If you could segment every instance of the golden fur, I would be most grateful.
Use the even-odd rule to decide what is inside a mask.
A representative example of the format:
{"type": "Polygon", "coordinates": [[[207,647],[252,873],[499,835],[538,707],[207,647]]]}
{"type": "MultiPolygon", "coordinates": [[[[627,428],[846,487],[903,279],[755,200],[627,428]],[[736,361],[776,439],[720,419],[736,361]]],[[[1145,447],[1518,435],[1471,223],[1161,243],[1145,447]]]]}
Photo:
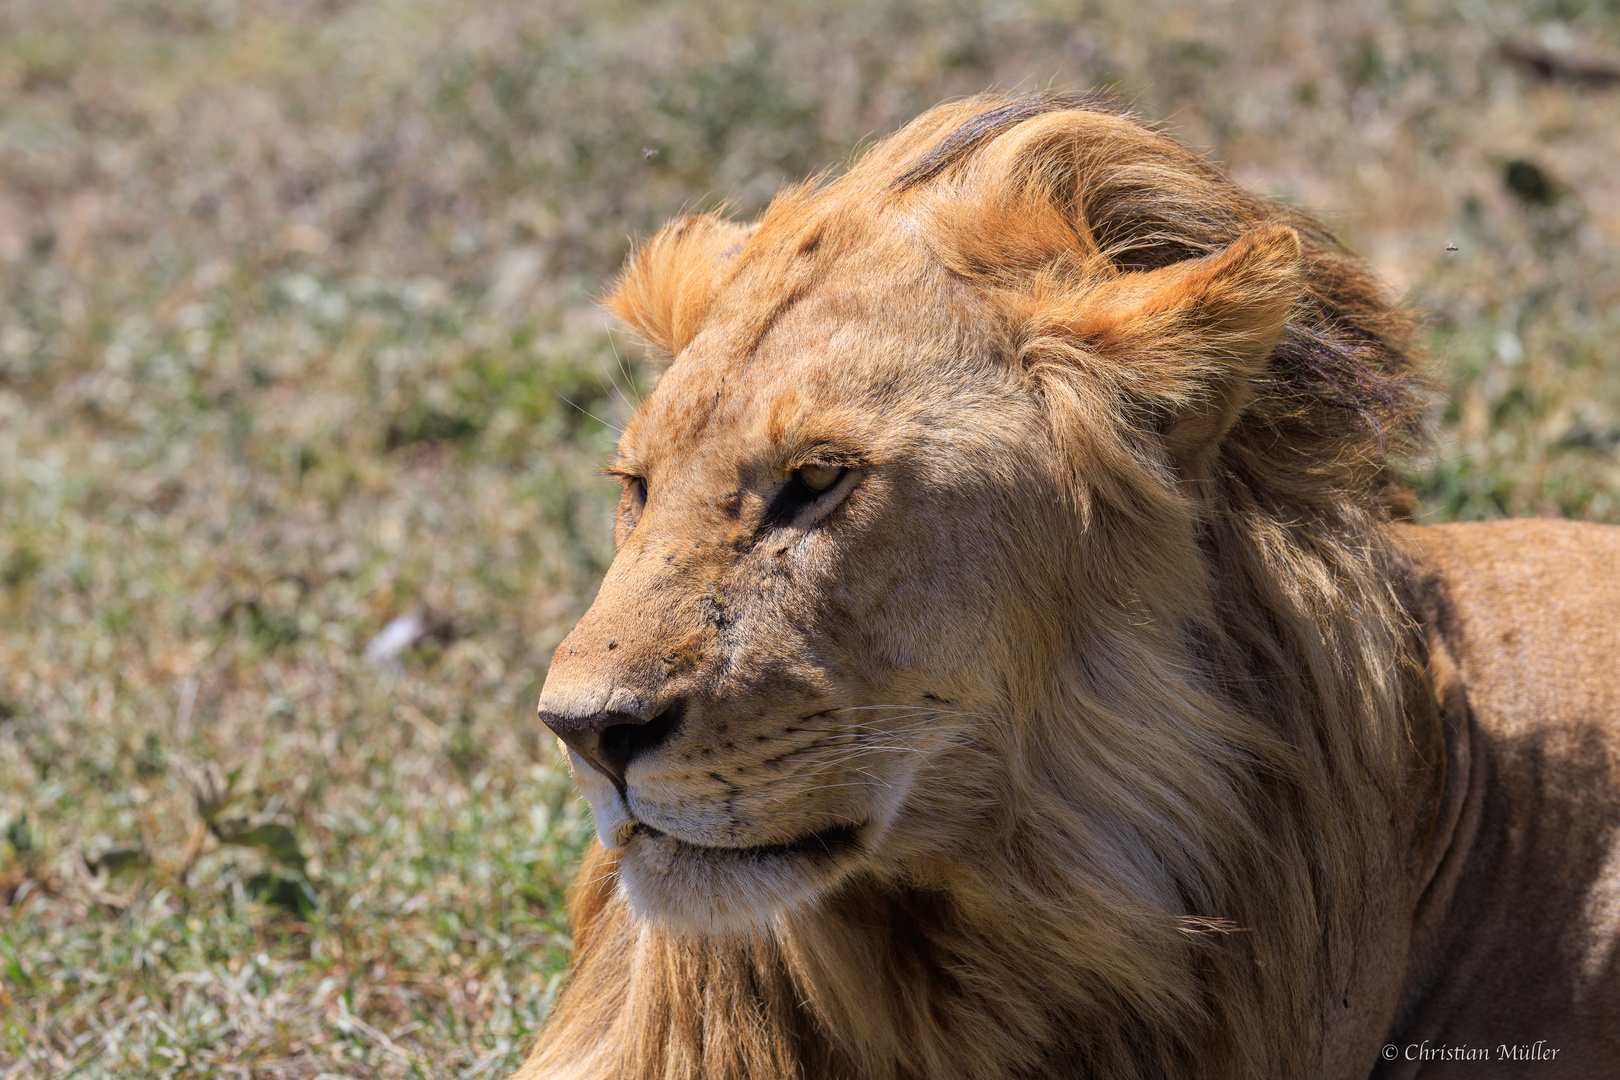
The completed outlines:
{"type": "MultiPolygon", "coordinates": [[[[632,259],[609,304],[672,363],[624,432],[612,471],[624,480],[615,558],[594,605],[555,654],[540,714],[562,737],[599,829],[574,899],[575,957],[568,983],[521,1078],[1361,1077],[1378,1066],[1386,1040],[1465,1036],[1449,964],[1468,949],[1449,927],[1456,883],[1480,872],[1467,823],[1492,796],[1458,781],[1485,748],[1445,559],[1473,541],[1398,525],[1407,500],[1387,461],[1414,439],[1409,323],[1318,223],[1241,191],[1208,163],[1104,103],[1045,96],[981,98],[937,108],[869,150],[843,174],[784,191],[753,226],[700,215],[666,226],[632,259]]],[[[1613,532],[1591,529],[1574,547],[1620,554],[1613,532]]],[[[1610,991],[1583,999],[1584,1016],[1614,1017],[1610,991]]],[[[1591,798],[1600,820],[1617,820],[1612,783],[1591,798]]],[[[1594,699],[1612,720],[1620,694],[1612,675],[1594,699]]],[[[1620,637],[1613,618],[1588,620],[1593,642],[1620,637]]]]}

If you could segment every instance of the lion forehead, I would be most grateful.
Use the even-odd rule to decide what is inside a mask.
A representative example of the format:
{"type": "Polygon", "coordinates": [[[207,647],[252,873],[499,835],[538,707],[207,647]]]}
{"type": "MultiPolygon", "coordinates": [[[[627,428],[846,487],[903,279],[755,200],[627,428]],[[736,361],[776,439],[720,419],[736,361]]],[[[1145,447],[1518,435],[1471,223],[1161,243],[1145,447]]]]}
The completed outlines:
{"type": "MultiPolygon", "coordinates": [[[[935,416],[942,422],[961,423],[964,416],[988,417],[962,408],[964,398],[1006,397],[1018,387],[1007,371],[990,371],[1000,351],[967,331],[973,319],[940,290],[911,282],[898,286],[890,303],[857,307],[845,301],[842,286],[824,285],[774,322],[765,333],[730,326],[723,311],[676,358],[626,426],[620,441],[620,456],[647,462],[704,453],[777,468],[793,467],[795,455],[828,447],[847,457],[898,453],[906,435],[901,422],[935,416]]],[[[736,315],[737,322],[749,322],[752,314],[736,315]]]]}

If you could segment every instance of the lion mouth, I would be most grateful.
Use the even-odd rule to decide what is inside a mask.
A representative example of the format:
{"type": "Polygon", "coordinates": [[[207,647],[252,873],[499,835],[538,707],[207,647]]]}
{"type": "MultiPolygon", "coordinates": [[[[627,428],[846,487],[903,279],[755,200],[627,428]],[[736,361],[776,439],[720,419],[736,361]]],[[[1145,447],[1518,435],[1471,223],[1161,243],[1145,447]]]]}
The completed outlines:
{"type": "Polygon", "coordinates": [[[779,860],[835,860],[860,846],[861,824],[843,823],[791,840],[773,844],[742,846],[727,846],[698,844],[676,838],[644,822],[637,821],[628,832],[628,837],[644,837],[651,840],[660,840],[685,854],[711,859],[720,859],[737,862],[761,862],[779,860]]]}

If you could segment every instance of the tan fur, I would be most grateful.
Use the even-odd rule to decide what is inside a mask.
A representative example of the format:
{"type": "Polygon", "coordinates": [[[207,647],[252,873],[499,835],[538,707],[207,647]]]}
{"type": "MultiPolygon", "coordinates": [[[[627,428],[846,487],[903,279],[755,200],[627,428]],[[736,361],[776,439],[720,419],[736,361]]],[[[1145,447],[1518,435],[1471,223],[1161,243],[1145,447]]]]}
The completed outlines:
{"type": "MultiPolygon", "coordinates": [[[[615,558],[595,603],[553,657],[541,717],[574,740],[569,759],[599,826],[575,895],[575,965],[522,1078],[1347,1077],[1415,1069],[1380,1048],[1410,1038],[1533,1041],[1500,1007],[1521,957],[1535,984],[1516,985],[1581,1075],[1595,1076],[1615,1023],[1615,796],[1616,608],[1578,604],[1549,617],[1505,683],[1487,640],[1520,617],[1521,593],[1478,583],[1477,567],[1533,567],[1535,550],[1491,529],[1424,531],[1396,524],[1408,502],[1387,461],[1414,437],[1407,320],[1316,222],[1243,193],[1199,157],[1105,105],[1050,97],[986,98],[940,107],[869,150],[842,176],[785,191],[751,228],[701,216],[672,225],[642,247],[616,288],[612,308],[674,361],[624,431],[613,471],[625,479],[615,558]],[[1523,958],[1512,935],[1536,888],[1489,889],[1495,858],[1524,849],[1512,815],[1558,805],[1580,868],[1530,858],[1547,889],[1574,888],[1523,958]],[[1509,713],[1559,740],[1527,766],[1501,749],[1509,713]],[[1566,634],[1586,635],[1568,676],[1591,692],[1542,687],[1547,652],[1566,634]],[[807,497],[793,479],[804,466],[848,469],[825,496],[807,497]],[[615,777],[586,729],[640,747],[615,777]],[[1517,802],[1515,783],[1549,792],[1567,774],[1591,794],[1517,802]],[[1495,918],[1500,940],[1476,942],[1458,920],[1495,918]]],[[[1620,555],[1614,530],[1548,528],[1576,560],[1620,555]]]]}
{"type": "Polygon", "coordinates": [[[613,312],[627,323],[638,328],[645,341],[670,359],[685,347],[706,315],[710,299],[720,280],[720,267],[740,249],[749,232],[747,228],[706,215],[695,215],[670,224],[639,249],[608,304],[613,312]]]}

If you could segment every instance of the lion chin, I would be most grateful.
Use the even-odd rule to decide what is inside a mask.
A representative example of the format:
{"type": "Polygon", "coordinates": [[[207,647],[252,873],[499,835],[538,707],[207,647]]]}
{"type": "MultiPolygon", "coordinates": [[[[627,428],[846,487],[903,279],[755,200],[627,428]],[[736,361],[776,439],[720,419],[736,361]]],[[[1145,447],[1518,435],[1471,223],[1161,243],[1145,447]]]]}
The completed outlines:
{"type": "Polygon", "coordinates": [[[784,190],[753,224],[700,214],[667,225],[635,253],[608,302],[667,365],[618,442],[616,553],[591,607],[554,653],[538,717],[558,737],[599,829],[572,895],[573,966],[521,1077],[527,1080],[996,1080],[1000,1078],[1395,1077],[1451,1067],[1423,1047],[1555,1047],[1561,1076],[1608,1077],[1620,1052],[1620,530],[1558,522],[1418,528],[1392,456],[1421,443],[1412,322],[1317,221],[1241,190],[1211,165],[1107,102],[1044,95],[984,97],[933,109],[832,177],[784,190]]]}
{"type": "Polygon", "coordinates": [[[625,840],[619,859],[619,872],[629,901],[640,914],[677,929],[720,933],[764,929],[777,914],[803,908],[836,886],[862,858],[861,826],[843,823],[790,841],[750,846],[713,846],[681,840],[642,823],[635,825],[625,840]]]}

